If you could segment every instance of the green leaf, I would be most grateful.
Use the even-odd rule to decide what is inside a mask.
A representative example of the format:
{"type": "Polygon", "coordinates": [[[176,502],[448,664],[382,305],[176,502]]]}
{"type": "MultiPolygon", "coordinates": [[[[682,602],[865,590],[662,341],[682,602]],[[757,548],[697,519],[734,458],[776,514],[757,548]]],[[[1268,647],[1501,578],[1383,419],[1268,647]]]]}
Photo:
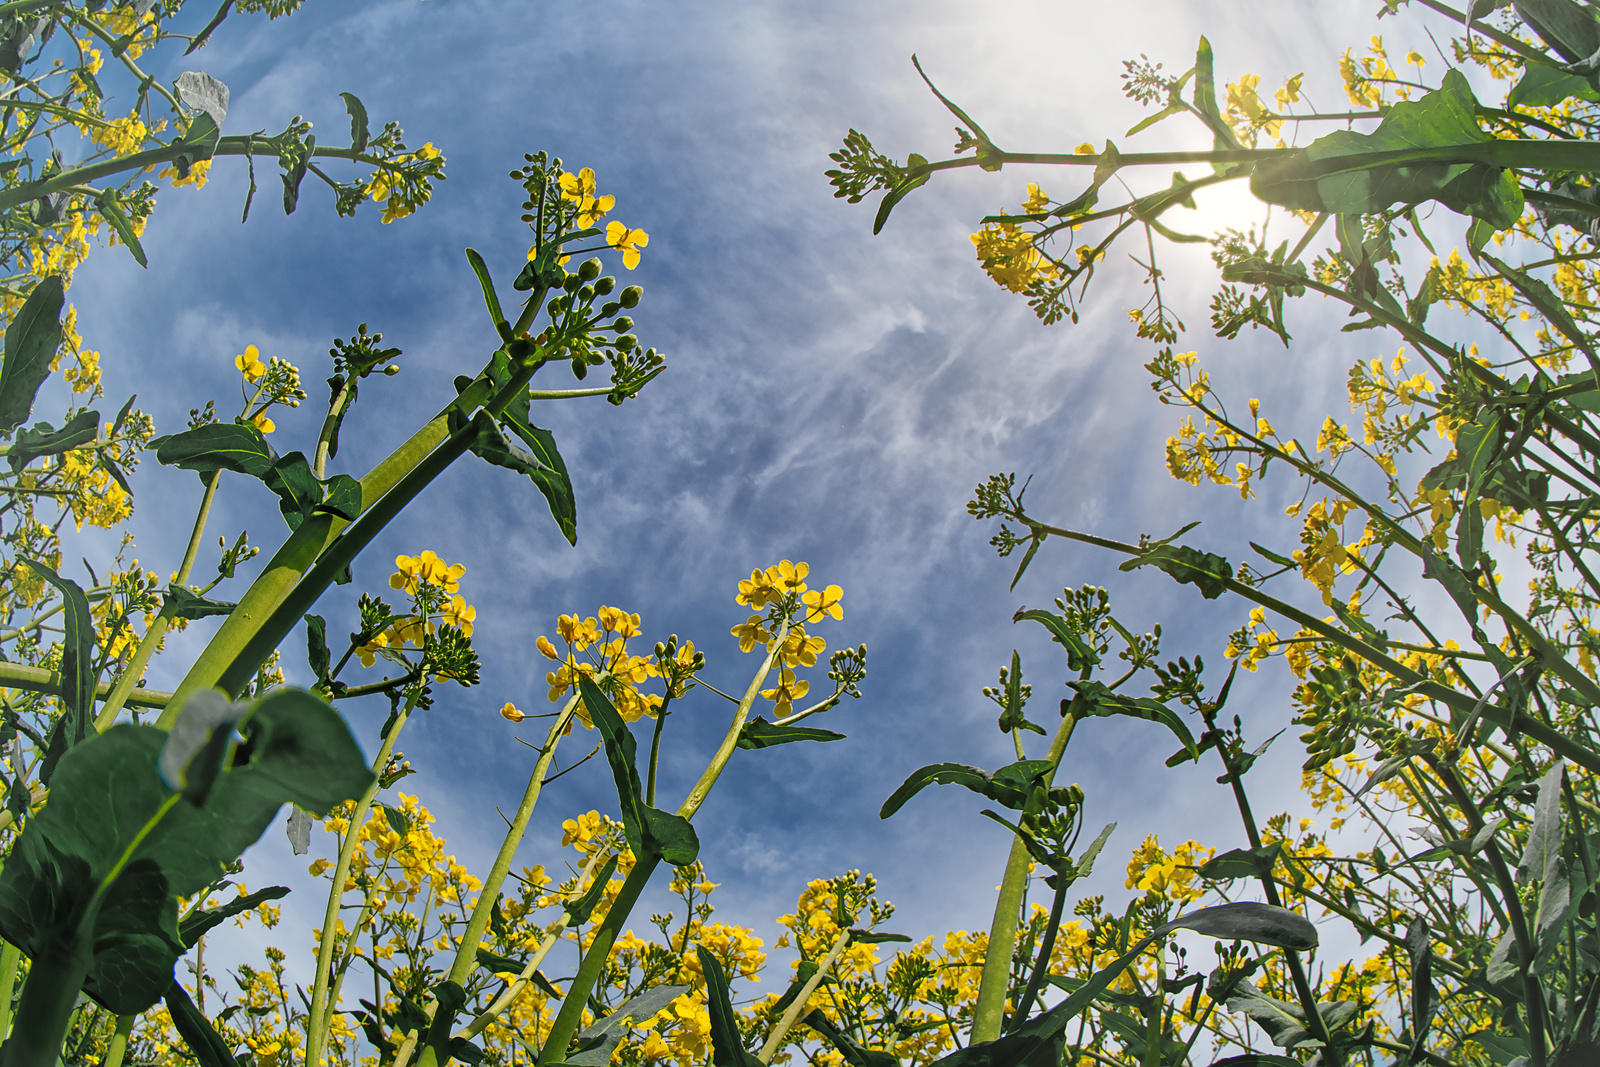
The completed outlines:
{"type": "Polygon", "coordinates": [[[493,322],[504,341],[512,340],[507,322],[485,262],[477,251],[469,247],[464,251],[479,282],[484,300],[493,322]]]}
{"type": "Polygon", "coordinates": [[[149,447],[155,450],[157,460],[162,464],[203,473],[223,469],[265,479],[276,459],[275,454],[258,428],[249,423],[226,423],[216,422],[150,440],[149,447]]]}
{"type": "Polygon", "coordinates": [[[1187,929],[1221,940],[1240,939],[1300,951],[1308,951],[1317,947],[1319,940],[1315,926],[1298,913],[1281,908],[1253,902],[1234,902],[1197,910],[1163,924],[1155,929],[1150,936],[1159,936],[1177,929],[1187,929]]]}
{"type": "Polygon", "coordinates": [[[188,178],[194,164],[211,158],[220,139],[220,127],[209,113],[201,113],[192,119],[182,137],[170,143],[180,148],[179,152],[171,161],[181,178],[188,178]]]}
{"type": "MultiPolygon", "coordinates": [[[[873,225],[873,235],[879,234],[886,223],[894,207],[910,193],[928,182],[932,175],[932,171],[925,171],[920,176],[904,178],[890,188],[880,203],[873,225]]],[[[908,167],[926,166],[928,160],[915,153],[908,155],[908,167]]]]}
{"type": "Polygon", "coordinates": [[[50,275],[39,282],[10,321],[5,331],[3,364],[0,368],[0,433],[9,433],[29,417],[37,390],[47,377],[62,335],[60,315],[64,299],[63,283],[60,275],[50,275]]]}
{"type": "Polygon", "coordinates": [[[983,795],[1012,810],[1023,810],[1035,784],[1043,780],[1055,766],[1049,760],[1022,760],[992,773],[966,764],[944,763],[925,766],[910,775],[882,806],[879,815],[880,819],[887,819],[897,812],[909,799],[931,784],[958,784],[983,795]]]}
{"type": "Polygon", "coordinates": [[[1543,316],[1558,328],[1563,335],[1588,357],[1592,365],[1600,366],[1600,361],[1589,339],[1578,326],[1562,300],[1542,281],[1515,268],[1485,251],[1481,251],[1479,257],[1493,265],[1543,316]]]}
{"type": "Polygon", "coordinates": [[[1446,74],[1440,87],[1415,101],[1393,104],[1378,129],[1369,135],[1339,130],[1282,159],[1258,162],[1251,176],[1251,190],[1263,200],[1297,209],[1362,215],[1379,212],[1396,203],[1415,204],[1435,199],[1456,211],[1483,221],[1493,231],[1513,226],[1523,212],[1522,194],[1513,170],[1489,163],[1456,161],[1463,153],[1451,150],[1475,147],[1495,139],[1477,124],[1475,98],[1464,75],[1456,69],[1446,74]]]}
{"type": "MultiPolygon", "coordinates": [[[[1213,52],[1208,40],[1202,35],[1197,49],[1196,66],[1195,104],[1205,122],[1213,130],[1215,150],[1241,149],[1241,143],[1222,115],[1216,99],[1213,52]]],[[[1218,163],[1213,165],[1214,171],[1219,175],[1226,172],[1233,165],[1218,163]]]]}
{"type": "Polygon", "coordinates": [[[609,858],[592,880],[590,886],[580,898],[567,904],[565,910],[570,920],[569,925],[580,925],[588,921],[593,909],[601,898],[616,867],[617,857],[609,858]]]}
{"type": "Polygon", "coordinates": [[[575,502],[571,481],[550,432],[525,423],[520,425],[508,418],[507,423],[518,436],[534,450],[530,452],[511,444],[501,429],[487,413],[481,410],[473,416],[474,437],[469,447],[473,453],[493,464],[527,475],[546,499],[552,515],[570,545],[576,543],[575,502]]]}
{"type": "Polygon", "coordinates": [[[303,453],[296,451],[277,459],[262,477],[263,483],[280,497],[279,509],[292,531],[296,529],[322,501],[323,487],[316,477],[303,453]]]}
{"type": "Polygon", "coordinates": [[[164,592],[164,612],[169,618],[191,620],[208,617],[229,615],[237,605],[205,598],[185,588],[170,585],[164,592]]]}
{"type": "Polygon", "coordinates": [[[696,951],[706,983],[706,1003],[709,1014],[713,1051],[712,1062],[715,1067],[764,1067],[759,1060],[744,1048],[730,999],[728,982],[721,966],[715,957],[702,946],[697,945],[696,951]]]}
{"type": "Polygon", "coordinates": [[[308,664],[318,682],[326,678],[330,665],[330,653],[326,641],[326,624],[322,617],[308,613],[303,617],[306,624],[308,664]]]}
{"type": "Polygon", "coordinates": [[[1180,545],[1162,545],[1119,565],[1119,570],[1130,571],[1142,566],[1153,565],[1167,573],[1177,581],[1196,585],[1206,599],[1216,599],[1226,590],[1225,580],[1233,578],[1233,570],[1225,558],[1213,553],[1202,553],[1195,549],[1180,545]]]}
{"type": "Polygon", "coordinates": [[[363,104],[355,94],[341,91],[340,96],[344,101],[351,119],[351,149],[356,153],[364,152],[370,138],[368,115],[363,104]]]}
{"type": "Polygon", "coordinates": [[[629,1038],[632,1024],[644,1024],[691,988],[683,985],[665,985],[653,987],[631,998],[610,1014],[587,1027],[577,1036],[580,1044],[587,1043],[580,1051],[568,1055],[564,1062],[571,1067],[606,1067],[615,1049],[629,1038]]]}
{"type": "Polygon", "coordinates": [[[899,1067],[900,1062],[896,1056],[889,1052],[865,1048],[852,1037],[838,1029],[820,1010],[812,1010],[801,1020],[826,1039],[840,1053],[844,1062],[852,1067],[899,1067]]]}
{"type": "Polygon", "coordinates": [[[1115,692],[1101,682],[1069,680],[1066,684],[1075,689],[1079,698],[1069,706],[1068,713],[1099,717],[1122,715],[1159,723],[1166,726],[1183,744],[1192,759],[1198,759],[1199,749],[1189,729],[1180,716],[1167,706],[1153,699],[1128,697],[1115,692]]]}
{"type": "Polygon", "coordinates": [[[228,1044],[195,1006],[187,993],[178,982],[172,981],[163,996],[175,1029],[193,1054],[199,1067],[239,1067],[243,1060],[234,1056],[228,1044]]]}
{"type": "Polygon", "coordinates": [[[1023,609],[1014,614],[1013,623],[1028,620],[1038,622],[1050,631],[1054,640],[1066,649],[1069,670],[1079,670],[1099,663],[1099,655],[1091,645],[1083,640],[1070,626],[1064,616],[1039,609],[1023,609]]]}
{"type": "Polygon", "coordinates": [[[1282,842],[1275,843],[1255,849],[1234,849],[1213,858],[1199,869],[1198,874],[1204,879],[1218,881],[1260,877],[1273,868],[1282,846],[1282,842]]]}
{"type": "Polygon", "coordinates": [[[1406,936],[1406,943],[1412,966],[1412,979],[1410,1001],[1410,1031],[1413,1037],[1412,1059],[1420,1059],[1426,1038],[1437,1007],[1431,975],[1432,957],[1429,927],[1425,917],[1419,915],[1409,926],[1406,936]]]}
{"type": "Polygon", "coordinates": [[[38,423],[27,429],[18,431],[4,455],[13,472],[19,471],[39,456],[61,454],[93,441],[98,434],[100,419],[96,411],[81,411],[57,431],[48,423],[38,423]]]}
{"type": "Polygon", "coordinates": [[[61,577],[51,568],[39,561],[20,555],[16,559],[31,568],[59,591],[63,599],[64,629],[60,670],[61,682],[60,698],[64,713],[49,734],[47,751],[40,775],[41,782],[49,783],[61,757],[88,736],[92,729],[98,673],[94,665],[95,637],[94,623],[85,594],[75,582],[61,577]]]}
{"type": "Polygon", "coordinates": [[[179,925],[179,936],[186,949],[191,948],[210,930],[228,919],[253,909],[270,900],[280,899],[290,893],[289,887],[275,886],[246,895],[241,895],[219,907],[192,912],[184,917],[179,925]]]}
{"type": "Polygon", "coordinates": [[[520,975],[526,965],[526,961],[498,955],[480,947],[475,954],[478,964],[491,974],[502,975],[520,975]]]}
{"type": "Polygon", "coordinates": [[[104,189],[96,196],[96,204],[103,217],[110,221],[119,238],[139,265],[147,269],[148,263],[147,258],[131,221],[123,210],[116,191],[112,189],[104,189]]]}
{"type": "Polygon", "coordinates": [[[170,735],[154,727],[120,724],[81,743],[63,756],[51,781],[51,802],[28,822],[0,876],[0,933],[31,955],[84,937],[93,945],[94,961],[86,990],[108,1009],[121,1015],[145,1010],[159,998],[184,947],[177,925],[176,897],[192,895],[221,878],[226,865],[257,839],[286,800],[323,815],[336,803],[359,796],[372,780],[360,750],[335,711],[308,693],[281,689],[255,704],[231,767],[220,774],[200,804],[178,798],[163,782],[157,766],[170,735]],[[86,911],[97,893],[103,894],[98,914],[86,911]]]}
{"type": "Polygon", "coordinates": [[[908,943],[914,941],[910,936],[892,933],[851,929],[850,944],[908,943]]]}
{"type": "Polygon", "coordinates": [[[699,850],[699,842],[692,825],[683,817],[654,808],[644,802],[636,764],[636,744],[630,731],[609,700],[594,682],[586,676],[579,679],[581,695],[591,720],[603,736],[606,754],[617,788],[626,838],[637,857],[657,856],[672,866],[685,866],[694,862],[699,850]]]}
{"type": "Polygon", "coordinates": [[[331,513],[348,521],[354,521],[361,513],[363,502],[360,481],[348,475],[340,474],[323,481],[323,501],[315,507],[315,511],[331,513]]]}
{"type": "Polygon", "coordinates": [[[802,741],[826,742],[844,739],[846,735],[825,729],[776,725],[759,716],[745,724],[737,742],[739,748],[758,749],[802,741]]]}
{"type": "Polygon", "coordinates": [[[1592,78],[1567,73],[1554,66],[1530,62],[1526,66],[1524,75],[1508,94],[1505,105],[1510,109],[1518,106],[1537,107],[1558,105],[1570,98],[1591,102],[1600,101],[1600,93],[1596,89],[1592,78]]]}

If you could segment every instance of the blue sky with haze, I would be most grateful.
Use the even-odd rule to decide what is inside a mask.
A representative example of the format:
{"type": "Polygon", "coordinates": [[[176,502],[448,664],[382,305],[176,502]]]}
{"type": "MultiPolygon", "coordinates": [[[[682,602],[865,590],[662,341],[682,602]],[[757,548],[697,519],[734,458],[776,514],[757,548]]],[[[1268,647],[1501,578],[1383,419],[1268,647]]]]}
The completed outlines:
{"type": "MultiPolygon", "coordinates": [[[[1204,518],[1191,543],[1226,552],[1250,538],[1293,547],[1280,513],[1291,485],[1269,480],[1249,507],[1225,489],[1188,489],[1165,476],[1160,445],[1178,419],[1154,401],[1124,309],[1145,301],[1136,270],[1116,259],[1095,282],[1082,323],[1045,328],[977,269],[967,237],[983,214],[1021,201],[1029,180],[1066,200],[1082,178],[1044,169],[944,175],[901,205],[881,236],[871,236],[872,207],[834,200],[822,172],[845,130],[856,126],[891,156],[947,154],[954,122],[914,75],[910,54],[1004,146],[1053,152],[1112,136],[1121,147],[1205,147],[1196,127],[1170,124],[1126,141],[1142,111],[1120,95],[1120,60],[1144,54],[1182,72],[1204,31],[1217,49],[1219,82],[1258,72],[1267,91],[1300,70],[1317,105],[1341,109],[1337,55],[1382,28],[1398,49],[1429,46],[1424,33],[1357,5],[1181,3],[587,3],[386,0],[360,5],[313,3],[289,20],[231,18],[208,48],[151,72],[207,71],[232,89],[226,132],[277,131],[296,113],[312,119],[321,142],[345,143],[344,89],[448,156],[448,178],[419,215],[384,227],[370,206],[354,220],[333,218],[330,193],[308,178],[295,216],[280,214],[275,164],[260,160],[252,219],[238,224],[247,181],[241,160],[218,161],[204,190],[167,190],[146,232],[147,271],[116,248],[93,255],[70,292],[87,342],[104,351],[109,400],[136,390],[163,433],[212,398],[231,416],[238,382],[231,359],[248,343],[300,366],[312,399],[277,419],[276,448],[309,450],[320,422],[328,343],[365,321],[405,352],[397,378],[368,380],[332,469],[359,475],[433,413],[496,343],[461,249],[477,247],[506,289],[529,243],[509,170],[538,148],[595,171],[617,218],[652,235],[641,266],[621,280],[645,286],[635,332],[667,356],[668,372],[620,409],[598,400],[537,406],[533,418],[554,432],[577,486],[579,544],[569,549],[528,483],[467,456],[437,482],[318,606],[334,634],[351,630],[356,590],[384,591],[393,555],[429,549],[468,566],[462,589],[477,607],[483,685],[443,689],[400,745],[420,774],[400,787],[423,794],[459,857],[483,869],[531,766],[538,722],[514,728],[495,713],[506,700],[542,712],[546,662],[532,648],[558,614],[614,605],[642,614],[648,644],[673,632],[695,640],[719,689],[742,689],[754,664],[730,636],[737,579],[782,558],[809,561],[817,583],[844,586],[845,621],[821,627],[831,646],[868,644],[866,694],[820,721],[849,740],[740,753],[696,820],[722,916],[768,936],[807,880],[857,868],[875,872],[907,935],[986,926],[1008,841],[969,792],[932,788],[887,823],[876,809],[911,769],[946,759],[996,767],[1014,758],[979,690],[1019,648],[1038,717],[1063,697],[1064,659],[1041,628],[1010,624],[1019,605],[1044,606],[1066,585],[1105,584],[1129,625],[1165,624],[1168,651],[1221,661],[1225,637],[1247,614],[1152,572],[1123,575],[1105,553],[1050,544],[1018,588],[964,508],[973,486],[997,470],[1035,475],[1028,497],[1036,515],[1128,541],[1204,518]]],[[[1230,848],[1243,842],[1212,765],[1165,771],[1173,740],[1155,725],[1095,719],[1075,736],[1059,780],[1085,786],[1091,823],[1121,822],[1088,891],[1121,902],[1125,857],[1148,830],[1230,848]]],[[[1306,434],[1337,404],[1349,363],[1394,350],[1374,334],[1339,335],[1333,309],[1306,300],[1293,309],[1294,351],[1259,333],[1226,345],[1204,330],[1213,271],[1202,247],[1165,251],[1168,290],[1213,376],[1265,401],[1281,431],[1306,434]]],[[[139,558],[162,574],[173,570],[200,490],[193,475],[148,464],[137,477],[139,558]]],[[[702,690],[669,720],[661,796],[675,804],[723,732],[730,705],[702,690]]],[[[617,802],[598,760],[547,790],[521,862],[555,862],[560,818],[617,802]]],[[[271,495],[230,478],[211,517],[214,536],[244,529],[269,549],[284,532],[271,495]]],[[[1266,670],[1236,686],[1235,705],[1260,738],[1289,724],[1286,680],[1266,670]]],[[[1291,752],[1258,770],[1261,809],[1292,805],[1298,763],[1291,752]]],[[[1204,233],[1251,220],[1242,199],[1220,196],[1184,226],[1204,233]]],[[[153,667],[150,685],[169,689],[204,633],[198,623],[153,667]]],[[[289,853],[276,831],[250,854],[251,885],[276,878],[289,853]]],[[[370,748],[385,707],[356,708],[349,715],[370,748]]],[[[290,679],[307,680],[299,644],[289,645],[290,679]]],[[[296,892],[286,911],[309,917],[320,905],[296,892]]],[[[537,384],[561,388],[568,373],[551,368],[537,384]]]]}

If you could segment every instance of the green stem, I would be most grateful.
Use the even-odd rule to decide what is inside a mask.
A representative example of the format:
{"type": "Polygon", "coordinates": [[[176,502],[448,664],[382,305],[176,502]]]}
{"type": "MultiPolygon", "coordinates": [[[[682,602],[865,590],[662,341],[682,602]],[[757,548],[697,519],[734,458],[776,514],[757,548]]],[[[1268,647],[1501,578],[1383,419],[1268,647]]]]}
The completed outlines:
{"type": "Polygon", "coordinates": [[[0,1049],[0,1067],[57,1067],[61,1046],[92,960],[91,940],[74,932],[72,939],[45,946],[33,959],[16,1011],[14,1029],[0,1049]]]}
{"type": "Polygon", "coordinates": [[[661,706],[657,710],[653,730],[648,764],[645,800],[647,805],[654,806],[655,800],[659,751],[665,721],[672,698],[672,692],[670,686],[661,706]]]}
{"type": "MultiPolygon", "coordinates": [[[[567,991],[539,1058],[538,1067],[551,1067],[565,1061],[568,1046],[576,1032],[589,996],[606,964],[615,939],[653,871],[660,862],[659,855],[638,858],[593,939],[567,991]]],[[[737,745],[737,741],[767,675],[778,660],[790,625],[785,620],[769,643],[765,657],[752,678],[721,744],[704,771],[675,814],[690,820],[721,774],[737,745]]]]}
{"type": "Polygon", "coordinates": [[[9,1034],[12,1022],[12,1003],[21,953],[18,947],[5,941],[0,949],[0,1042],[4,1041],[9,1034]]]}
{"type": "Polygon", "coordinates": [[[126,1014],[117,1017],[113,1035],[101,1067],[121,1067],[126,1052],[129,1036],[138,1016],[134,1014],[126,1014]]]}
{"type": "MultiPolygon", "coordinates": [[[[55,695],[60,693],[62,681],[60,672],[25,664],[11,663],[0,663],[0,686],[28,691],[55,695]]],[[[123,706],[162,708],[170,703],[173,694],[140,688],[131,688],[123,706]]],[[[109,696],[112,687],[110,682],[101,682],[97,688],[97,698],[104,699],[109,696]]]]}
{"type": "MultiPolygon", "coordinates": [[[[121,673],[95,720],[95,729],[101,733],[112,724],[160,643],[171,618],[164,609],[155,616],[135,652],[121,673]]],[[[205,475],[203,496],[183,559],[172,584],[180,589],[186,586],[195,561],[221,474],[220,469],[205,475]]]]}
{"type": "Polygon", "coordinates": [[[386,765],[400,733],[421,692],[419,687],[408,699],[385,736],[373,764],[374,780],[357,804],[347,825],[347,830],[336,861],[318,948],[316,977],[307,1015],[307,1041],[306,1064],[320,1064],[326,1042],[332,1005],[326,1003],[335,944],[339,912],[348,873],[360,834],[379,786],[380,775],[386,765]]]}
{"type": "MultiPolygon", "coordinates": [[[[1030,864],[1030,855],[1021,837],[1014,836],[991,926],[974,1014],[969,1044],[997,1040],[1001,1034],[1018,922],[1030,864]]],[[[1067,714],[1053,738],[1046,758],[1053,764],[1045,783],[1047,789],[1053,782],[1066,746],[1074,730],[1077,715],[1067,714]]],[[[1036,810],[1037,799],[1029,801],[1029,810],[1036,810]]]]}
{"type": "Polygon", "coordinates": [[[756,1057],[762,1064],[770,1064],[788,1032],[809,1003],[810,998],[822,982],[839,957],[849,945],[852,931],[847,928],[840,931],[833,944],[814,972],[790,1004],[762,1046],[756,1057]]]}
{"type": "MultiPolygon", "coordinates": [[[[183,701],[196,690],[212,687],[274,610],[283,603],[318,558],[347,525],[345,520],[326,513],[317,513],[303,521],[272,557],[209,642],[176,691],[173,702],[154,725],[169,730],[183,701]]],[[[448,438],[450,415],[459,403],[464,411],[487,395],[487,382],[483,377],[361,479],[363,508],[371,509],[448,438]]]]}

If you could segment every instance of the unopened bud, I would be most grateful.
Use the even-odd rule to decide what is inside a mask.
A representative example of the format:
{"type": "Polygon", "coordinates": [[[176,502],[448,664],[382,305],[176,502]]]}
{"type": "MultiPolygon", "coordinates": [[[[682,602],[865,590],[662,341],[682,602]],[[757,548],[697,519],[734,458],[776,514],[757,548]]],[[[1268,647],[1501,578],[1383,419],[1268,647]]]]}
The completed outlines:
{"type": "Polygon", "coordinates": [[[383,373],[387,376],[393,376],[399,373],[400,368],[394,364],[388,364],[383,369],[383,373]]]}
{"type": "Polygon", "coordinates": [[[601,260],[596,257],[584,261],[580,266],[578,273],[582,280],[586,282],[591,281],[599,276],[602,265],[601,260]]]}
{"type": "Polygon", "coordinates": [[[619,299],[622,307],[631,309],[637,305],[642,296],[642,287],[636,285],[625,287],[619,295],[619,299]]]}
{"type": "Polygon", "coordinates": [[[616,279],[612,276],[604,276],[596,280],[594,284],[597,293],[602,296],[607,295],[615,288],[616,279]]]}

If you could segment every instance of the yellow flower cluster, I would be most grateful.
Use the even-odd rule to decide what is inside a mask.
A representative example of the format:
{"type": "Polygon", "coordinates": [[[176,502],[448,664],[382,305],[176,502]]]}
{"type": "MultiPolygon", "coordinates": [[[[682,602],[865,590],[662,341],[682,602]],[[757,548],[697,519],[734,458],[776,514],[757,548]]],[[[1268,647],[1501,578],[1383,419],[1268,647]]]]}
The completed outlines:
{"type": "MultiPolygon", "coordinates": [[[[1255,147],[1258,133],[1264,132],[1282,146],[1281,135],[1283,120],[1266,107],[1259,98],[1257,91],[1260,81],[1260,75],[1244,74],[1238,82],[1227,84],[1226,120],[1246,146],[1255,147]]],[[[1286,96],[1286,90],[1279,90],[1280,100],[1286,96]]]]}
{"type": "Polygon", "coordinates": [[[986,225],[970,237],[982,269],[999,285],[1015,293],[1024,293],[1037,283],[1050,281],[1058,276],[1060,269],[1035,246],[1033,234],[1014,223],[998,222],[986,225]]]}
{"type": "Polygon", "coordinates": [[[372,667],[379,650],[385,648],[401,649],[408,643],[422,649],[428,636],[440,626],[454,626],[470,639],[474,629],[476,610],[459,592],[459,582],[466,569],[462,564],[448,565],[430,549],[417,556],[399,555],[394,559],[397,570],[389,578],[389,587],[408,593],[413,599],[414,613],[399,618],[356,651],[363,667],[372,667]]]}
{"type": "MultiPolygon", "coordinates": [[[[558,666],[546,675],[549,701],[556,702],[575,690],[580,677],[603,678],[602,687],[623,719],[630,722],[646,716],[654,716],[664,699],[662,695],[641,693],[638,688],[661,673],[650,657],[632,655],[627,650],[628,641],[642,633],[640,616],[615,607],[601,606],[596,617],[581,618],[576,615],[560,615],[557,620],[557,634],[569,648],[564,656],[544,634],[536,638],[535,646],[544,657],[557,662],[558,666]],[[587,653],[587,658],[580,659],[577,653],[587,653]]],[[[592,726],[587,707],[580,701],[576,709],[577,716],[586,728],[592,726]]]]}
{"type": "Polygon", "coordinates": [[[580,230],[592,227],[615,206],[615,197],[611,195],[597,195],[595,174],[591,168],[583,168],[577,174],[565,173],[561,175],[560,184],[563,199],[573,203],[577,207],[576,225],[580,230]]]}
{"type": "Polygon", "coordinates": [[[1204,895],[1205,887],[1198,879],[1197,870],[1214,854],[1214,850],[1192,840],[1180,844],[1169,854],[1161,848],[1157,835],[1150,834],[1134,853],[1127,867],[1126,888],[1140,890],[1171,901],[1180,906],[1192,904],[1204,895]]]}
{"type": "Polygon", "coordinates": [[[1258,607],[1251,610],[1248,624],[1231,637],[1225,651],[1225,657],[1229,659],[1239,659],[1242,667],[1251,672],[1256,671],[1260,662],[1264,661],[1278,646],[1279,640],[1278,632],[1266,626],[1265,610],[1258,607]]]}
{"type": "MultiPolygon", "coordinates": [[[[369,180],[365,192],[371,201],[386,204],[381,221],[385,225],[410,215],[427,200],[428,190],[425,184],[409,181],[389,170],[379,168],[369,180]]],[[[396,165],[442,158],[440,151],[428,142],[415,152],[399,155],[392,162],[396,165]]]]}
{"type": "MultiPolygon", "coordinates": [[[[1346,518],[1355,507],[1353,502],[1337,498],[1331,505],[1324,499],[1316,502],[1305,512],[1301,537],[1304,548],[1295,550],[1291,556],[1301,566],[1302,576],[1321,591],[1324,604],[1331,605],[1333,585],[1340,574],[1351,572],[1365,547],[1376,540],[1376,532],[1368,525],[1358,540],[1347,544],[1340,533],[1346,518]]],[[[1294,516],[1304,509],[1298,503],[1285,510],[1294,516]]]]}

